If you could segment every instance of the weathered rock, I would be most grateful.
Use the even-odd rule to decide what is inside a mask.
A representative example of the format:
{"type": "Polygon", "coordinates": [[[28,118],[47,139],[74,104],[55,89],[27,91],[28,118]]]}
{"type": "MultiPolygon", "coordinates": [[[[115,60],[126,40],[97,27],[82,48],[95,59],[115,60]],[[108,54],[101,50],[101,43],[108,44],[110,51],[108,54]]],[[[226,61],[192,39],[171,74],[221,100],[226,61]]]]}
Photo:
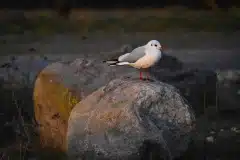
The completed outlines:
{"type": "Polygon", "coordinates": [[[117,76],[121,76],[121,74],[128,74],[127,68],[122,68],[110,67],[98,60],[94,60],[76,59],[78,60],[67,62],[59,62],[51,64],[41,71],[37,78],[35,82],[34,93],[34,102],[35,118],[39,125],[39,130],[41,142],[43,147],[52,147],[57,148],[63,150],[66,148],[65,141],[67,126],[67,121],[71,110],[75,104],[79,102],[83,98],[105,84],[109,81],[117,76]]]}
{"type": "Polygon", "coordinates": [[[217,106],[220,111],[240,111],[240,71],[236,70],[226,70],[224,71],[217,71],[218,82],[217,89],[217,93],[218,101],[217,106]]]}
{"type": "Polygon", "coordinates": [[[215,72],[210,70],[204,70],[188,68],[182,68],[178,70],[160,69],[162,68],[156,67],[151,69],[151,73],[160,81],[168,83],[175,86],[175,87],[179,89],[182,94],[189,102],[193,107],[197,116],[202,114],[203,113],[205,108],[211,105],[215,105],[216,95],[216,87],[217,77],[215,72]]]}
{"type": "Polygon", "coordinates": [[[34,104],[35,118],[39,126],[38,129],[41,141],[40,139],[42,147],[51,147],[60,149],[65,150],[65,135],[67,127],[66,126],[69,113],[74,105],[79,102],[79,98],[77,94],[74,94],[74,90],[72,91],[68,88],[64,87],[59,80],[57,75],[52,74],[42,71],[39,75],[35,83],[34,94],[34,104]]]}
{"type": "MultiPolygon", "coordinates": [[[[190,141],[192,132],[195,127],[195,116],[191,108],[180,94],[176,88],[167,84],[159,82],[147,82],[130,79],[114,79],[105,86],[100,88],[88,96],[76,105],[71,112],[68,124],[67,142],[68,146],[68,154],[70,159],[102,159],[126,159],[139,158],[147,155],[142,155],[144,148],[148,150],[154,153],[148,153],[161,157],[165,157],[172,158],[180,156],[188,147],[188,142],[190,141]],[[149,147],[145,148],[144,144],[149,147]]],[[[144,159],[150,158],[146,156],[144,159]]]]}

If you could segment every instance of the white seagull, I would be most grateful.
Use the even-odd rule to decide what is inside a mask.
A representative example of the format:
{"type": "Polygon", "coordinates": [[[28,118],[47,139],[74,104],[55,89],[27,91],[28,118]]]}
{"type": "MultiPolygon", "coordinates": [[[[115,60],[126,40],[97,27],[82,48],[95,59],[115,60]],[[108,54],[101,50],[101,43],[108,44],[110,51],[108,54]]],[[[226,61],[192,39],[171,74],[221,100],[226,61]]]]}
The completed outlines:
{"type": "MultiPolygon", "coordinates": [[[[131,53],[127,53],[118,57],[119,58],[111,60],[103,61],[111,66],[122,65],[127,65],[131,66],[140,70],[140,79],[143,80],[142,76],[142,72],[144,69],[146,73],[146,70],[155,64],[161,59],[162,55],[162,47],[160,43],[156,40],[150,40],[146,45],[135,48],[131,53]]],[[[151,80],[149,78],[149,74],[147,71],[147,80],[151,80]]]]}

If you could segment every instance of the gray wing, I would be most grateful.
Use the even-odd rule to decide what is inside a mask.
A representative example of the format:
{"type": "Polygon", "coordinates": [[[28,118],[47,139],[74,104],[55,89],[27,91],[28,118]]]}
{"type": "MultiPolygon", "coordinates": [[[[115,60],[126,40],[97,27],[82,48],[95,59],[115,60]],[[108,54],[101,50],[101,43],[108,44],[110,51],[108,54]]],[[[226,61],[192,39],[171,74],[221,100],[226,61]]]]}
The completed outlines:
{"type": "Polygon", "coordinates": [[[136,61],[144,56],[145,56],[145,47],[143,46],[142,46],[135,48],[132,52],[128,53],[127,53],[119,57],[118,60],[121,62],[127,62],[132,63],[136,62],[136,61]]]}

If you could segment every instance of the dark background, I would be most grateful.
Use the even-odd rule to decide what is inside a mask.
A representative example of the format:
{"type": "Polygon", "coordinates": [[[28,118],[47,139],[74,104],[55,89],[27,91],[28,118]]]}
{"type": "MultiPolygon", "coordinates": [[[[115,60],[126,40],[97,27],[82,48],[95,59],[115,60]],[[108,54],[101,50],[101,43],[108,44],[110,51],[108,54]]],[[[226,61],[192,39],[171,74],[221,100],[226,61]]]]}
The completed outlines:
{"type": "Polygon", "coordinates": [[[104,9],[109,8],[109,9],[116,8],[152,8],[152,7],[156,8],[160,8],[174,6],[183,6],[194,9],[214,9],[218,8],[227,9],[234,6],[235,7],[239,7],[240,5],[240,0],[144,0],[140,1],[118,0],[111,1],[111,0],[100,1],[88,0],[4,0],[0,2],[0,8],[17,9],[29,9],[52,8],[60,8],[64,6],[66,8],[100,8],[104,9]]]}

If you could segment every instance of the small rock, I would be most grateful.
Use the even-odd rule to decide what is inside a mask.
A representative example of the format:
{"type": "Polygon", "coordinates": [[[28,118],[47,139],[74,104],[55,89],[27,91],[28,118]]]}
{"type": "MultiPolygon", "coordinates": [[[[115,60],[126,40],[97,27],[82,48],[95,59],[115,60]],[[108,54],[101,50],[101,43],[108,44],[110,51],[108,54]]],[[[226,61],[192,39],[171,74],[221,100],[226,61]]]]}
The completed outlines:
{"type": "Polygon", "coordinates": [[[212,136],[208,136],[210,137],[206,137],[206,141],[210,143],[213,143],[214,141],[214,137],[212,136]]]}
{"type": "Polygon", "coordinates": [[[233,127],[232,126],[231,131],[238,133],[240,133],[240,130],[235,127],[233,127]]]}

